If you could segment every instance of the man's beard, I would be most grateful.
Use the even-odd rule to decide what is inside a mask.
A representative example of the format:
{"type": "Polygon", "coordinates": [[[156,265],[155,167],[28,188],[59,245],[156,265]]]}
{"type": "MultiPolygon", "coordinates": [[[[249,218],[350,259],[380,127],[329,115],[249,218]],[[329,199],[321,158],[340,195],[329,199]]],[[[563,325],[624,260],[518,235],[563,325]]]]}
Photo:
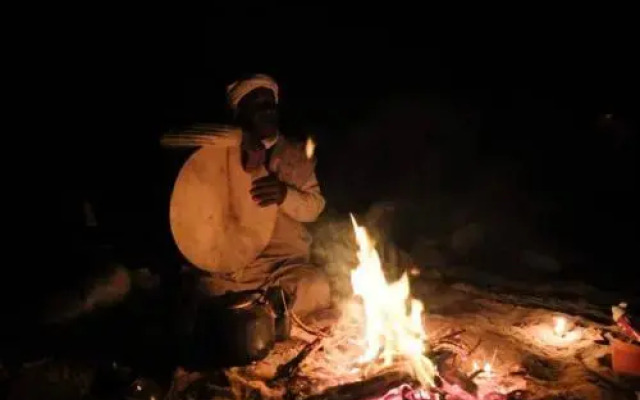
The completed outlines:
{"type": "Polygon", "coordinates": [[[278,125],[273,123],[263,123],[256,126],[253,131],[260,139],[269,139],[275,137],[278,133],[278,125]]]}

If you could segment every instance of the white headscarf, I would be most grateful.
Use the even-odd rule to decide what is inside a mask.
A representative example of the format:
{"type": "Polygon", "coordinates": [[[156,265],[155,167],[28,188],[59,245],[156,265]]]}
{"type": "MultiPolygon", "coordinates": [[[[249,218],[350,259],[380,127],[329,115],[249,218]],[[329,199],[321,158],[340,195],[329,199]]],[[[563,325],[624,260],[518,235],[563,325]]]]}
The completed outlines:
{"type": "Polygon", "coordinates": [[[227,95],[230,106],[235,112],[241,99],[251,91],[258,88],[266,88],[271,90],[274,94],[276,102],[278,102],[278,86],[274,79],[267,75],[261,74],[256,74],[246,79],[238,80],[227,87],[227,95]]]}

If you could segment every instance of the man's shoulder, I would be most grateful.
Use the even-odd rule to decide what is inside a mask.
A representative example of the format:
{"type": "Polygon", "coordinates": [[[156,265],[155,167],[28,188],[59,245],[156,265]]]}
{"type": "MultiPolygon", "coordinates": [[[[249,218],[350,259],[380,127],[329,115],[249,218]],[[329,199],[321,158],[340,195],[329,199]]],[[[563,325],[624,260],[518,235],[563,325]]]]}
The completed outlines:
{"type": "Polygon", "coordinates": [[[280,177],[285,182],[294,184],[294,186],[301,186],[307,181],[314,171],[315,165],[315,158],[309,159],[306,155],[305,146],[305,142],[297,140],[293,140],[289,137],[281,136],[277,149],[275,151],[274,156],[277,160],[280,177]]]}
{"type": "Polygon", "coordinates": [[[279,141],[282,152],[286,154],[291,157],[303,159],[306,159],[305,152],[305,142],[299,138],[294,136],[289,136],[281,135],[279,141]]]}
{"type": "Polygon", "coordinates": [[[303,149],[306,140],[299,136],[289,134],[285,135],[281,134],[281,139],[284,145],[295,148],[302,149],[303,149]]]}

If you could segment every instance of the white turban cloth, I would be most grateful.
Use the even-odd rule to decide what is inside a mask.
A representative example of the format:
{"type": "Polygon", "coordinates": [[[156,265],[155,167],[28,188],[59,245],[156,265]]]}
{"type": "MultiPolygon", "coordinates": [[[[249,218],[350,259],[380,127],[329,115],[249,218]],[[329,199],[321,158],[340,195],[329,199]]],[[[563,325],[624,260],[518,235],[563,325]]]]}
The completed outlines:
{"type": "Polygon", "coordinates": [[[258,74],[252,76],[249,78],[236,81],[227,87],[227,95],[230,107],[235,111],[237,111],[238,104],[242,98],[250,92],[258,88],[266,88],[271,90],[274,94],[277,104],[278,100],[278,86],[274,79],[264,74],[258,74]]]}

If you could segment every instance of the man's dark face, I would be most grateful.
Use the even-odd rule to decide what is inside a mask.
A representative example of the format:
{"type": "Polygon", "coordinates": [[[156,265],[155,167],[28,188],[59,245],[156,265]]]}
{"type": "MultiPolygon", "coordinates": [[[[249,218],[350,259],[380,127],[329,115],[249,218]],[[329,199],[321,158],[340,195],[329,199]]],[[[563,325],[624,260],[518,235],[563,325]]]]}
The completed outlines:
{"type": "Polygon", "coordinates": [[[258,88],[245,95],[238,104],[238,122],[243,129],[259,139],[265,139],[275,137],[278,131],[278,117],[276,100],[274,94],[270,89],[264,88],[258,88]]]}

